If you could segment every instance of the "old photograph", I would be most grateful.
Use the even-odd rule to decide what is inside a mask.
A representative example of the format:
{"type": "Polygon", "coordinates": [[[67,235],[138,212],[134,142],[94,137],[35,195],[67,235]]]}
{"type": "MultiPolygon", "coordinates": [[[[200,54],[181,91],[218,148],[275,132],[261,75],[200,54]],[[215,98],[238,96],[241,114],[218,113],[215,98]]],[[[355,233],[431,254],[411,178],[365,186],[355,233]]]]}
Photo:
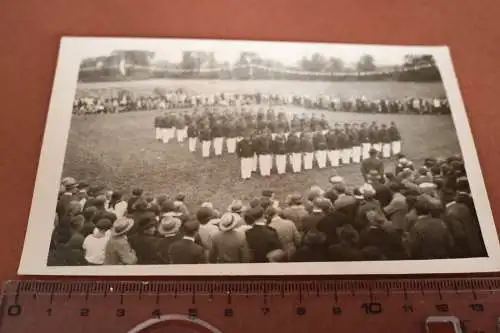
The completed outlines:
{"type": "Polygon", "coordinates": [[[20,274],[69,275],[271,275],[448,273],[496,271],[500,269],[500,247],[474,143],[448,49],[441,47],[181,39],[103,38],[62,38],[23,253],[19,270],[20,274]]]}

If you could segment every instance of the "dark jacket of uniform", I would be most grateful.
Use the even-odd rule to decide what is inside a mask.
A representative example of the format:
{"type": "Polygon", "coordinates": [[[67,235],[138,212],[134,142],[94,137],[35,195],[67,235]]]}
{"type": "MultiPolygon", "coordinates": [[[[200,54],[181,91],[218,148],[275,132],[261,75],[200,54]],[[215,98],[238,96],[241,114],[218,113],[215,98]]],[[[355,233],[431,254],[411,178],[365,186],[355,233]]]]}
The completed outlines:
{"type": "Polygon", "coordinates": [[[187,129],[187,134],[189,138],[193,138],[198,136],[198,130],[196,125],[192,123],[192,124],[189,125],[187,129]]]}
{"type": "Polygon", "coordinates": [[[211,141],[212,137],[212,134],[209,128],[202,128],[199,132],[199,137],[201,141],[211,141]]]}
{"type": "Polygon", "coordinates": [[[364,128],[361,128],[358,132],[358,140],[362,143],[369,143],[370,141],[370,139],[368,129],[364,128]]]}
{"type": "Polygon", "coordinates": [[[303,136],[301,139],[301,148],[303,152],[312,152],[314,151],[314,147],[312,139],[307,138],[303,136]]]}
{"type": "Polygon", "coordinates": [[[287,148],[285,136],[279,135],[277,136],[276,136],[273,142],[273,152],[277,155],[282,155],[287,153],[287,148]]]}
{"type": "Polygon", "coordinates": [[[369,130],[369,137],[370,143],[376,143],[381,142],[379,136],[379,131],[377,127],[370,127],[369,130]]]}
{"type": "Polygon", "coordinates": [[[388,143],[392,141],[391,140],[388,130],[384,128],[381,128],[379,131],[379,138],[380,142],[384,143],[388,143]]]}
{"type": "Polygon", "coordinates": [[[325,136],[321,133],[316,133],[313,138],[314,149],[317,150],[326,150],[327,148],[327,144],[325,136]]]}
{"type": "Polygon", "coordinates": [[[266,155],[268,154],[271,154],[273,151],[273,141],[271,135],[264,134],[266,135],[262,135],[259,140],[259,152],[256,153],[266,155]]]}
{"type": "Polygon", "coordinates": [[[391,141],[397,141],[401,140],[400,132],[396,126],[392,126],[388,128],[388,133],[391,141]]]}
{"type": "Polygon", "coordinates": [[[329,150],[336,150],[338,149],[338,145],[337,136],[333,131],[331,131],[326,134],[326,136],[327,146],[329,150]]]}
{"type": "Polygon", "coordinates": [[[185,121],[184,117],[177,117],[174,124],[177,129],[183,129],[185,126],[185,121]]]}
{"type": "Polygon", "coordinates": [[[217,123],[213,125],[212,130],[212,136],[213,138],[217,138],[224,137],[225,136],[223,132],[224,132],[224,127],[219,123],[217,123]]]}
{"type": "Polygon", "coordinates": [[[358,130],[352,129],[348,134],[351,141],[352,146],[358,146],[362,143],[361,142],[359,138],[358,130]]]}
{"type": "Polygon", "coordinates": [[[339,149],[347,149],[352,147],[352,145],[350,141],[350,138],[347,133],[341,132],[340,131],[337,135],[337,141],[339,149]]]}
{"type": "Polygon", "coordinates": [[[288,153],[300,153],[301,151],[301,149],[300,138],[293,134],[290,134],[287,141],[287,149],[288,153]]]}
{"type": "Polygon", "coordinates": [[[241,158],[246,158],[253,157],[254,155],[254,151],[252,142],[248,139],[245,138],[243,139],[237,143],[236,152],[238,157],[241,158]]]}

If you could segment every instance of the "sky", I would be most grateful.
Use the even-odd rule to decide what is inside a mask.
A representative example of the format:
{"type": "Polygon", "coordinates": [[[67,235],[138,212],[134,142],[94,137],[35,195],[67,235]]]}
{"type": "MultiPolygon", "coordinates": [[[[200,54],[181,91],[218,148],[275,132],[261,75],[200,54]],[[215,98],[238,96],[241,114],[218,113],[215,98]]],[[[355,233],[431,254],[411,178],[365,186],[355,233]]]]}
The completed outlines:
{"type": "Polygon", "coordinates": [[[241,51],[256,52],[262,57],[280,61],[285,65],[295,65],[304,56],[310,57],[313,53],[317,52],[329,57],[334,56],[340,58],[347,64],[353,64],[364,54],[371,54],[374,58],[376,64],[380,66],[401,64],[405,54],[418,53],[418,46],[386,46],[378,45],[309,43],[244,41],[181,39],[157,39],[135,38],[93,38],[92,43],[95,47],[84,48],[82,58],[102,56],[108,55],[114,50],[119,49],[142,50],[155,52],[155,60],[165,60],[176,63],[181,61],[183,51],[203,51],[214,52],[218,62],[236,62],[241,51]]]}

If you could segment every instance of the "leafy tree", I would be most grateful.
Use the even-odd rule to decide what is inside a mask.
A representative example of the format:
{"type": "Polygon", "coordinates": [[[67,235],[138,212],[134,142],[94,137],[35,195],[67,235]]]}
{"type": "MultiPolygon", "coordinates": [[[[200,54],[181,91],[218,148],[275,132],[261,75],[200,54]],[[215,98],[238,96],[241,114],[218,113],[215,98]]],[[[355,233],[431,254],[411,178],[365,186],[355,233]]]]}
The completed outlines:
{"type": "Polygon", "coordinates": [[[357,71],[362,72],[368,72],[375,71],[377,68],[373,56],[369,55],[370,54],[366,54],[361,56],[361,57],[356,65],[356,67],[357,71]]]}

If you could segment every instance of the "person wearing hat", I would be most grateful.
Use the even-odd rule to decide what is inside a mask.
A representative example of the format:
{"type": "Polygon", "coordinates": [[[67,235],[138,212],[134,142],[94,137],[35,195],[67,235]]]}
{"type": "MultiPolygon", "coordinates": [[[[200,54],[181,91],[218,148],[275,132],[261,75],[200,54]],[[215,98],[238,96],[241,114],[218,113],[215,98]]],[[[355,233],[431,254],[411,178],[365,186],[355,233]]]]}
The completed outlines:
{"type": "Polygon", "coordinates": [[[238,218],[235,213],[226,213],[222,215],[219,224],[220,230],[215,233],[212,238],[212,247],[209,253],[209,263],[246,263],[250,262],[250,254],[244,231],[242,233],[238,228],[239,225],[238,218]]]}
{"type": "Polygon", "coordinates": [[[110,236],[110,232],[108,231],[112,228],[112,223],[109,219],[103,218],[96,222],[95,228],[92,234],[88,235],[85,239],[83,243],[83,247],[85,259],[89,265],[103,265],[105,258],[105,248],[110,236]]]}
{"type": "Polygon", "coordinates": [[[130,236],[129,241],[132,248],[135,252],[137,257],[137,264],[142,265],[148,265],[159,264],[162,262],[158,252],[158,245],[159,239],[156,235],[157,227],[158,223],[155,214],[151,212],[146,212],[137,222],[137,227],[134,234],[130,236]]]}
{"type": "Polygon", "coordinates": [[[383,211],[392,223],[395,228],[401,230],[405,230],[406,220],[406,216],[409,211],[409,209],[406,197],[401,193],[401,185],[395,182],[391,182],[388,186],[392,194],[392,198],[389,204],[383,207],[383,211]]]}
{"type": "Polygon", "coordinates": [[[369,152],[370,157],[369,158],[362,161],[361,166],[361,172],[366,182],[368,179],[368,175],[371,170],[375,170],[379,176],[385,175],[384,174],[384,165],[382,161],[381,160],[377,158],[378,151],[373,148],[369,150],[369,152]]]}
{"type": "Polygon", "coordinates": [[[134,225],[134,221],[133,219],[122,217],[124,218],[117,219],[113,224],[111,231],[110,238],[106,244],[105,253],[104,265],[135,265],[137,262],[137,257],[135,251],[131,247],[127,237],[127,234],[134,225]]]}
{"type": "Polygon", "coordinates": [[[136,201],[142,198],[143,193],[143,189],[139,188],[134,188],[132,191],[132,195],[129,199],[127,203],[127,214],[132,214],[136,211],[134,211],[136,201]]]}
{"type": "Polygon", "coordinates": [[[158,233],[160,237],[158,243],[158,252],[161,258],[163,264],[170,264],[169,254],[169,250],[171,245],[182,238],[182,235],[180,234],[181,220],[175,217],[169,216],[163,216],[160,220],[158,228],[158,233]]]}
{"type": "Polygon", "coordinates": [[[247,134],[241,140],[237,142],[236,151],[237,155],[240,160],[241,174],[241,179],[250,179],[253,168],[254,158],[254,150],[253,143],[251,139],[247,134]]]}
{"type": "Polygon", "coordinates": [[[243,204],[241,200],[233,200],[229,206],[228,207],[228,212],[234,213],[239,215],[242,216],[244,209],[243,204]]]}
{"type": "Polygon", "coordinates": [[[297,193],[289,195],[286,201],[286,206],[283,208],[282,213],[283,218],[290,220],[295,223],[297,229],[301,234],[303,231],[303,220],[309,215],[304,205],[303,204],[303,200],[301,195],[297,193]]]}
{"type": "Polygon", "coordinates": [[[357,211],[354,225],[359,232],[369,225],[368,219],[366,215],[368,211],[375,211],[378,213],[383,215],[381,206],[379,202],[375,198],[376,192],[371,184],[366,183],[360,187],[360,191],[363,196],[363,200],[361,201],[357,211]]]}
{"type": "Polygon", "coordinates": [[[168,250],[168,256],[170,264],[194,264],[207,263],[208,258],[207,258],[205,249],[200,245],[196,243],[196,238],[200,225],[197,220],[188,220],[182,226],[183,237],[171,244],[168,250]]]}

